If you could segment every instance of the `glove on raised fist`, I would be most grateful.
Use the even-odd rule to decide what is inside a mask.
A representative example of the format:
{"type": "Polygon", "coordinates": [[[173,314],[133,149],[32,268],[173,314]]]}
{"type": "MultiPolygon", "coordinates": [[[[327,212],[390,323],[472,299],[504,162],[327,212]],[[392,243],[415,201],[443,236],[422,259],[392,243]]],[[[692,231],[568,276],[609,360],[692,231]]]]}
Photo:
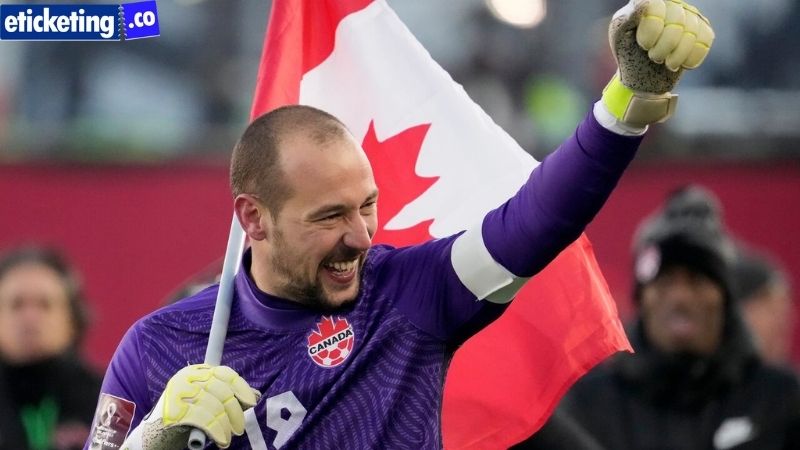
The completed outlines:
{"type": "Polygon", "coordinates": [[[681,0],[632,0],[615,13],[609,27],[609,38],[612,51],[618,66],[618,71],[604,91],[602,100],[605,107],[617,120],[632,126],[641,127],[668,119],[674,111],[678,97],[671,93],[685,69],[696,69],[703,61],[708,53],[714,39],[714,33],[708,20],[694,7],[681,0]]]}

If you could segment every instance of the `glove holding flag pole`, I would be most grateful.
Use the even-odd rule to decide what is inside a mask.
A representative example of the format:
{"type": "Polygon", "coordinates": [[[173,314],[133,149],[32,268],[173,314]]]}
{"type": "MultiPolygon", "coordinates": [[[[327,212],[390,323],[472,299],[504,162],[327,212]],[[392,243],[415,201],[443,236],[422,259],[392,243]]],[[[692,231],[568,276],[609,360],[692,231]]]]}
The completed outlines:
{"type": "Polygon", "coordinates": [[[138,427],[133,430],[122,445],[122,450],[179,450],[187,447],[192,450],[204,448],[207,435],[220,448],[228,448],[233,435],[242,435],[244,431],[244,410],[253,407],[260,397],[260,392],[250,387],[245,380],[229,367],[220,365],[231,308],[233,292],[233,279],[238,269],[244,245],[244,232],[234,214],[232,220],[214,312],[204,364],[196,364],[185,367],[172,376],[155,406],[138,427]]]}
{"type": "Polygon", "coordinates": [[[714,39],[714,33],[708,20],[694,7],[681,0],[632,0],[614,14],[609,29],[609,39],[618,70],[604,91],[601,101],[595,108],[595,114],[604,126],[617,126],[627,134],[642,134],[650,123],[665,122],[676,110],[678,96],[672,93],[684,70],[698,68],[708,53],[714,39]]]}
{"type": "Polygon", "coordinates": [[[254,406],[261,394],[252,388],[237,373],[227,366],[212,366],[208,364],[194,364],[186,367],[174,375],[168,382],[162,395],[151,412],[131,434],[122,445],[122,450],[177,450],[186,448],[190,433],[194,429],[201,430],[199,445],[189,441],[189,449],[204,448],[206,435],[220,448],[226,448],[230,445],[233,435],[242,435],[245,430],[243,410],[254,406]]]}

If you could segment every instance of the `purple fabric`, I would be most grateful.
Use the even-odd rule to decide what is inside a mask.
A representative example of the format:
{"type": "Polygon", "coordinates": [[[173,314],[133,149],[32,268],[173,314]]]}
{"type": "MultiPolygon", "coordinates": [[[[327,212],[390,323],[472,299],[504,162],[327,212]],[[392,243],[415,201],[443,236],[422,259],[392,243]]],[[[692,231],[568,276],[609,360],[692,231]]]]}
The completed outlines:
{"type": "MultiPolygon", "coordinates": [[[[333,316],[347,321],[354,333],[352,353],[337,367],[321,367],[309,357],[308,340],[323,315],[259,291],[248,275],[250,252],[246,252],[242,269],[236,278],[234,299],[222,363],[235,369],[249,384],[264,394],[254,409],[265,441],[271,450],[277,433],[266,425],[266,399],[291,391],[308,412],[284,448],[372,448],[441,449],[440,412],[444,377],[454,346],[454,336],[464,336],[463,330],[494,317],[499,306],[477,301],[458,281],[448,260],[453,237],[401,249],[375,245],[370,251],[363,272],[362,287],[356,305],[333,316]]],[[[157,401],[170,377],[185,365],[203,362],[218,286],[214,286],[194,296],[160,310],[138,321],[124,337],[107,371],[102,392],[135,402],[134,428],[157,401]]],[[[234,438],[231,449],[251,448],[246,436],[234,438]]]]}
{"type": "Polygon", "coordinates": [[[635,154],[643,137],[627,137],[618,135],[603,128],[590,113],[579,125],[575,134],[566,141],[534,170],[528,181],[515,196],[496,209],[488,213],[484,220],[482,230],[484,241],[492,257],[505,268],[517,276],[529,277],[540,271],[568,245],[577,239],[605,202],[635,154]]]}

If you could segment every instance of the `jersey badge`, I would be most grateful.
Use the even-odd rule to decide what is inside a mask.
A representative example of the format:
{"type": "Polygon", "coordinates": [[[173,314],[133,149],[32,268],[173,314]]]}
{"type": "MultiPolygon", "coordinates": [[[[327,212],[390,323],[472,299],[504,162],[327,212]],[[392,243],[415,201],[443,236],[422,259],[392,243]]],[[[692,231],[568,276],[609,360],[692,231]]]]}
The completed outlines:
{"type": "Polygon", "coordinates": [[[90,436],[90,450],[115,450],[120,448],[130,430],[135,410],[136,405],[131,401],[104,393],[100,393],[99,399],[90,436]]]}
{"type": "Polygon", "coordinates": [[[355,335],[352,327],[345,318],[335,318],[328,316],[322,316],[321,320],[317,324],[317,330],[311,332],[308,336],[308,354],[315,363],[320,366],[326,368],[332,368],[337,366],[344,362],[352,352],[355,341],[355,335]]]}

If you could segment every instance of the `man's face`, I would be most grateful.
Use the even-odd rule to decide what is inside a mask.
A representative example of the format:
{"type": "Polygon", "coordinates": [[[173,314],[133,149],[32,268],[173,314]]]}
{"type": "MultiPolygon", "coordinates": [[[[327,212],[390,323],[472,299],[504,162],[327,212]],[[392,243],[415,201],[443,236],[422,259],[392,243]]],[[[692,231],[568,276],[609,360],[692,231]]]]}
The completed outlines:
{"type": "Polygon", "coordinates": [[[321,146],[303,136],[291,136],[281,143],[281,163],[286,182],[291,186],[291,195],[275,218],[268,214],[262,216],[269,234],[264,244],[268,254],[267,275],[264,280],[267,292],[323,309],[335,309],[355,300],[359,292],[360,272],[377,226],[377,189],[369,162],[363,151],[352,138],[336,138],[321,146]]]}
{"type": "Polygon", "coordinates": [[[56,272],[44,265],[29,263],[10,269],[0,280],[0,353],[10,362],[20,364],[32,362],[56,355],[67,349],[71,343],[74,333],[67,293],[62,280],[56,272]]]}
{"type": "Polygon", "coordinates": [[[691,271],[685,267],[678,265],[666,268],[652,281],[643,287],[641,298],[641,314],[647,337],[656,348],[666,353],[688,353],[698,355],[708,355],[713,353],[718,347],[722,337],[724,318],[723,311],[724,295],[720,286],[707,276],[700,273],[691,271]]]}

